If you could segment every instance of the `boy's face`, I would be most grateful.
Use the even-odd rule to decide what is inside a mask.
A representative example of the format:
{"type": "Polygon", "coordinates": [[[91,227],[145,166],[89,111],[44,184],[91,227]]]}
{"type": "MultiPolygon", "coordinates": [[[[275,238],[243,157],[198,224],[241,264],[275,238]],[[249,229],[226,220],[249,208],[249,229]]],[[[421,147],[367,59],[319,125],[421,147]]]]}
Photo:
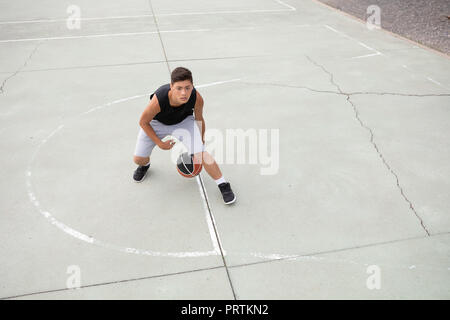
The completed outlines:
{"type": "Polygon", "coordinates": [[[177,103],[182,104],[186,103],[189,99],[193,89],[193,85],[191,81],[189,80],[185,80],[183,81],[179,81],[171,84],[172,97],[175,101],[177,103]]]}

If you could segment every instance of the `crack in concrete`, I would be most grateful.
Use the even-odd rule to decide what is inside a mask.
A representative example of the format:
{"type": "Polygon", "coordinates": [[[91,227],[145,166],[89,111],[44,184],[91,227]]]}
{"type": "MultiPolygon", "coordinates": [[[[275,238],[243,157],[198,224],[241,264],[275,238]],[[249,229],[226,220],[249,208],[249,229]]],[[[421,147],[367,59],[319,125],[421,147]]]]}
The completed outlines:
{"type": "Polygon", "coordinates": [[[7,81],[15,76],[19,73],[21,72],[21,71],[27,64],[31,59],[37,50],[40,45],[41,45],[42,41],[40,41],[35,47],[31,53],[22,66],[11,75],[5,79],[0,87],[0,94],[2,94],[4,93],[4,89],[7,81]]]}
{"type": "MultiPolygon", "coordinates": [[[[414,207],[412,203],[405,194],[400,184],[398,176],[387,162],[385,158],[375,142],[374,137],[373,130],[364,123],[359,116],[359,113],[356,106],[350,99],[350,95],[365,94],[372,94],[383,95],[387,94],[403,96],[413,96],[417,97],[432,96],[450,96],[450,94],[420,94],[422,95],[414,94],[409,94],[378,92],[357,92],[349,93],[343,92],[338,84],[334,80],[333,74],[326,69],[321,65],[312,60],[310,57],[306,56],[308,60],[316,66],[322,69],[326,73],[330,76],[330,82],[337,88],[338,92],[334,91],[324,90],[318,90],[303,86],[282,85],[270,83],[257,83],[263,85],[269,85],[286,87],[297,88],[301,88],[316,92],[325,93],[329,93],[341,95],[345,95],[347,101],[352,107],[354,111],[356,118],[362,127],[369,131],[371,136],[370,141],[373,146],[387,168],[393,174],[396,179],[396,183],[399,190],[402,196],[409,205],[410,209],[414,212],[415,216],[418,218],[423,229],[424,229],[428,236],[430,236],[430,233],[426,227],[422,219],[417,212],[414,207]]],[[[250,82],[241,82],[247,84],[253,84],[250,82]]]]}
{"type": "MultiPolygon", "coordinates": [[[[234,300],[238,300],[237,294],[232,281],[225,257],[224,251],[221,244],[218,234],[218,231],[213,219],[211,211],[209,205],[208,201],[206,200],[206,204],[208,208],[208,212],[212,222],[214,230],[215,235],[218,242],[220,252],[225,269],[228,279],[233,296],[234,300]]],[[[161,34],[156,16],[153,9],[152,0],[148,0],[149,5],[151,9],[156,27],[157,29],[160,41],[164,54],[165,59],[169,73],[169,78],[171,75],[171,71],[167,54],[161,34]]],[[[199,177],[202,188],[203,195],[204,199],[208,199],[207,198],[206,191],[203,184],[201,177],[199,177]]]]}
{"type": "Polygon", "coordinates": [[[352,106],[355,113],[355,115],[361,126],[368,130],[370,133],[371,137],[370,141],[376,150],[379,156],[382,160],[385,165],[389,170],[395,177],[397,186],[399,189],[403,198],[407,201],[411,209],[419,220],[423,229],[425,230],[428,236],[430,236],[430,234],[427,228],[426,228],[422,219],[417,212],[411,202],[405,194],[402,187],[400,185],[398,176],[392,169],[385,159],[382,153],[379,149],[377,145],[374,141],[374,135],[372,129],[364,124],[362,120],[360,119],[358,111],[355,104],[350,100],[350,96],[348,94],[347,96],[347,100],[352,106]]]}
{"type": "Polygon", "coordinates": [[[259,82],[241,81],[242,84],[257,85],[264,85],[281,87],[285,87],[299,89],[306,89],[313,92],[324,93],[328,93],[332,94],[349,96],[356,95],[391,95],[402,96],[421,97],[450,96],[450,94],[414,94],[404,93],[382,92],[342,92],[327,90],[320,90],[311,88],[306,86],[292,85],[274,83],[264,82],[259,82]]]}
{"type": "Polygon", "coordinates": [[[411,94],[401,93],[381,92],[352,92],[350,93],[345,93],[345,94],[350,96],[351,95],[391,95],[402,96],[421,97],[432,97],[437,96],[435,97],[442,96],[450,96],[450,94],[411,94]]]}
{"type": "Polygon", "coordinates": [[[343,92],[339,86],[334,82],[334,78],[332,73],[327,70],[322,66],[313,61],[310,57],[306,56],[309,61],[310,61],[315,65],[321,68],[325,72],[330,75],[330,81],[339,91],[339,93],[344,95],[348,98],[346,100],[351,104],[353,109],[355,113],[356,118],[362,127],[369,131],[371,136],[370,141],[385,165],[389,170],[395,177],[397,186],[400,191],[402,196],[409,205],[410,209],[414,212],[415,215],[419,220],[422,227],[426,232],[429,237],[430,233],[425,226],[423,221],[415,209],[412,203],[405,194],[402,187],[400,185],[398,176],[390,166],[387,162],[374,140],[374,135],[372,129],[366,125],[364,123],[359,116],[359,113],[356,106],[350,99],[350,94],[343,92]]]}
{"type": "Polygon", "coordinates": [[[322,90],[314,89],[309,87],[303,86],[290,85],[284,84],[271,83],[265,82],[258,82],[244,81],[240,81],[241,84],[254,85],[263,85],[281,87],[285,87],[297,89],[306,89],[314,92],[323,93],[328,93],[341,95],[341,93],[334,91],[326,90],[322,90]]]}
{"type": "MultiPolygon", "coordinates": [[[[152,61],[145,61],[125,63],[106,64],[102,64],[79,66],[59,67],[40,69],[32,69],[21,71],[22,73],[37,72],[54,71],[69,70],[73,70],[94,68],[115,67],[130,66],[151,64],[155,64],[166,63],[166,60],[156,60],[152,61]]],[[[178,59],[168,60],[168,62],[178,62],[201,61],[229,60],[236,59],[256,58],[261,56],[230,56],[228,57],[221,57],[199,58],[194,58],[178,59]]],[[[11,72],[4,71],[0,71],[0,74],[10,74],[11,72]]]]}
{"type": "MultiPolygon", "coordinates": [[[[418,240],[431,238],[442,235],[446,235],[450,233],[450,232],[439,232],[429,236],[423,236],[391,240],[375,243],[371,243],[352,247],[348,247],[337,249],[327,250],[301,254],[293,254],[288,256],[270,259],[259,261],[250,262],[231,265],[230,268],[237,268],[271,263],[276,262],[288,261],[295,260],[303,258],[309,258],[313,259],[315,258],[324,259],[323,256],[331,254],[340,253],[347,253],[350,251],[362,249],[368,249],[381,246],[395,244],[413,240],[418,240]]],[[[349,260],[340,260],[343,261],[351,261],[349,260]]],[[[437,238],[436,241],[440,241],[437,238]]]]}
{"type": "Polygon", "coordinates": [[[306,56],[307,59],[316,66],[320,68],[326,73],[330,76],[330,81],[338,90],[340,94],[344,94],[343,93],[340,87],[334,81],[334,77],[332,73],[325,69],[325,68],[314,61],[308,56],[306,56]]]}
{"type": "Polygon", "coordinates": [[[70,292],[74,290],[81,289],[96,287],[111,285],[115,285],[125,283],[161,278],[182,275],[193,273],[220,269],[225,267],[223,266],[216,266],[214,267],[209,267],[197,269],[175,272],[171,273],[148,276],[113,281],[97,283],[86,285],[81,286],[78,288],[64,288],[33,292],[29,293],[20,294],[12,296],[4,297],[0,297],[0,300],[16,299],[18,298],[36,295],[51,293],[66,292],[70,292]]]}
{"type": "Polygon", "coordinates": [[[322,69],[326,73],[330,76],[330,82],[336,87],[338,91],[322,90],[315,89],[304,86],[289,85],[272,83],[264,83],[244,82],[241,83],[248,84],[256,84],[276,86],[285,87],[306,89],[314,92],[325,93],[329,93],[348,96],[355,95],[392,95],[401,96],[422,97],[445,96],[450,96],[450,94],[413,94],[405,93],[383,92],[369,92],[371,91],[363,92],[346,92],[342,91],[340,87],[334,80],[334,75],[326,69],[321,65],[317,63],[308,56],[305,57],[316,66],[322,69]]]}
{"type": "Polygon", "coordinates": [[[160,28],[159,30],[159,26],[153,7],[152,2],[153,1],[149,0],[148,3],[152,13],[154,22],[156,27],[157,31],[159,37],[163,52],[166,64],[168,69],[169,75],[171,74],[171,71],[166,51],[162,38],[160,28]]]}

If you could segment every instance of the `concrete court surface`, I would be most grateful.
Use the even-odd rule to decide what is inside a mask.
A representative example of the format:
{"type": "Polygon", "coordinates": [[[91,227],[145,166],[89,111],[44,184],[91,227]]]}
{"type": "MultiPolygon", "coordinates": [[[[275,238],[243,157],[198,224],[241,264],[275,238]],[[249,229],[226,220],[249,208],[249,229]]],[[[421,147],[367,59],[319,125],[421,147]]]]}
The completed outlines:
{"type": "Polygon", "coordinates": [[[450,135],[450,63],[448,57],[381,30],[369,30],[365,24],[313,0],[185,1],[173,0],[93,1],[0,1],[0,149],[0,240],[0,297],[4,299],[450,299],[450,135]],[[213,180],[203,171],[200,178],[185,179],[176,172],[171,153],[155,148],[148,177],[139,185],[131,179],[136,166],[132,161],[140,116],[152,91],[169,81],[169,70],[182,65],[192,70],[197,89],[204,96],[208,151],[223,137],[225,151],[227,132],[240,129],[258,138],[247,140],[244,163],[226,162],[216,147],[214,154],[237,196],[237,203],[226,207],[213,180]],[[68,29],[73,26],[73,3],[81,10],[80,29],[68,29]]]}

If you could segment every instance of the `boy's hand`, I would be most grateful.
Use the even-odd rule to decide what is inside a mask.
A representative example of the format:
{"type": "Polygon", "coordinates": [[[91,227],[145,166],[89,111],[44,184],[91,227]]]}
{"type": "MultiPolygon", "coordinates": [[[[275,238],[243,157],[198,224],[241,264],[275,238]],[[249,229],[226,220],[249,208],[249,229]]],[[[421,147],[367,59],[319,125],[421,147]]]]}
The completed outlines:
{"type": "Polygon", "coordinates": [[[169,140],[164,142],[162,141],[158,144],[158,148],[159,147],[164,150],[170,150],[172,148],[175,143],[175,141],[173,140],[169,140]]]}

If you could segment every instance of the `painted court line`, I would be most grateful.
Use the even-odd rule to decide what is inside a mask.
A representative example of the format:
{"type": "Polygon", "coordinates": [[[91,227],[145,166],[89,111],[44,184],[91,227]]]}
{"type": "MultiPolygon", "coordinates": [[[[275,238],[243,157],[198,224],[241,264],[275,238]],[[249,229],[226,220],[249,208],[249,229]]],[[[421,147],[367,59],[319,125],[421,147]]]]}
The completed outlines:
{"type": "MultiPolygon", "coordinates": [[[[369,57],[381,55],[386,57],[386,55],[375,49],[363,43],[358,40],[353,38],[338,30],[328,25],[323,25],[330,30],[343,36],[351,40],[355,41],[360,45],[369,50],[376,52],[373,54],[363,55],[350,58],[351,59],[356,59],[369,57]]],[[[431,78],[426,76],[421,76],[427,79],[429,81],[441,87],[448,89],[448,88],[443,85],[439,82],[431,78]]],[[[410,70],[406,65],[402,65],[402,67],[408,70],[410,70]]]]}
{"type": "Polygon", "coordinates": [[[370,54],[359,56],[353,57],[349,59],[356,59],[369,57],[381,55],[380,53],[372,53],[374,54],[370,54]]]}
{"type": "Polygon", "coordinates": [[[276,2],[290,9],[290,11],[296,11],[296,8],[287,4],[284,2],[280,0],[273,0],[276,2]]]}
{"type": "Polygon", "coordinates": [[[207,200],[205,197],[206,191],[206,189],[204,194],[200,179],[200,175],[196,176],[196,181],[203,201],[202,202],[206,218],[208,228],[213,246],[214,250],[218,254],[220,254],[220,249],[218,241],[218,237],[215,236],[214,227],[214,223],[212,220],[212,212],[210,216],[210,212],[207,205],[207,200]]]}
{"type": "MultiPolygon", "coordinates": [[[[320,253],[311,255],[286,255],[276,254],[258,253],[254,252],[250,254],[251,256],[268,260],[269,261],[251,263],[249,264],[260,264],[269,262],[273,262],[279,260],[287,261],[306,262],[316,262],[332,264],[349,264],[362,267],[366,267],[374,263],[372,261],[371,263],[364,261],[357,261],[350,259],[345,259],[326,256],[320,253]]],[[[417,265],[394,264],[390,263],[379,263],[383,268],[405,270],[410,270],[417,269],[420,264],[420,269],[432,272],[437,271],[443,272],[445,267],[438,267],[430,265],[425,265],[421,263],[417,265]]],[[[230,266],[230,268],[238,268],[242,265],[238,265],[236,266],[230,266]]],[[[450,271],[450,268],[446,269],[450,271]]]]}
{"type": "Polygon", "coordinates": [[[181,13],[161,14],[157,14],[156,17],[161,16],[178,16],[199,15],[208,15],[229,14],[235,14],[256,13],[264,13],[285,12],[291,12],[294,10],[288,9],[258,9],[254,10],[248,10],[226,11],[221,11],[199,12],[191,12],[181,13]]]}
{"type": "MultiPolygon", "coordinates": [[[[64,36],[48,37],[30,38],[8,39],[0,40],[0,43],[25,42],[36,41],[66,40],[74,39],[95,38],[111,37],[132,36],[144,35],[155,34],[159,34],[158,31],[146,31],[144,32],[136,32],[118,33],[96,34],[91,34],[75,36],[64,36]]],[[[247,26],[243,27],[227,27],[217,28],[189,29],[167,30],[163,30],[159,31],[159,33],[177,33],[200,32],[211,32],[215,31],[238,30],[254,30],[268,28],[270,28],[266,26],[247,26]]],[[[302,25],[292,25],[292,27],[307,27],[312,26],[308,24],[304,24],[302,25]]]]}
{"type": "MultiPolygon", "coordinates": [[[[231,14],[254,13],[286,12],[296,11],[296,8],[293,7],[280,0],[273,0],[288,9],[262,9],[240,10],[211,11],[201,12],[185,12],[175,13],[157,14],[155,15],[151,14],[139,15],[117,16],[95,17],[88,18],[84,18],[80,17],[80,21],[96,21],[105,20],[128,19],[135,19],[153,17],[176,16],[196,15],[231,14]]],[[[67,18],[51,19],[22,20],[12,21],[0,21],[0,25],[9,24],[19,24],[42,23],[63,22],[67,22],[68,16],[67,18]]]]}
{"type": "MultiPolygon", "coordinates": [[[[74,229],[58,220],[49,212],[42,207],[35,193],[31,182],[32,172],[32,166],[37,156],[44,145],[56,134],[64,128],[64,124],[61,124],[45,138],[40,143],[35,151],[30,158],[26,173],[26,189],[31,203],[35,206],[39,213],[49,221],[53,225],[65,233],[75,238],[85,242],[109,249],[126,253],[152,256],[181,258],[194,257],[200,257],[216,255],[220,255],[219,238],[215,236],[214,227],[215,222],[213,217],[206,208],[207,223],[213,246],[213,250],[201,252],[197,251],[191,252],[165,252],[136,248],[126,247],[108,243],[94,238],[74,229]]],[[[147,96],[151,93],[145,93],[115,100],[90,109],[80,114],[82,116],[118,103],[125,102],[145,96],[147,96]]],[[[241,79],[230,79],[232,80],[221,81],[195,86],[201,88],[238,81],[241,79]]],[[[204,198],[205,205],[207,198],[204,198]]]]}
{"type": "Polygon", "coordinates": [[[227,80],[225,81],[215,82],[207,84],[195,86],[197,88],[203,88],[212,86],[222,84],[233,82],[239,81],[242,79],[238,78],[236,79],[227,80]]]}
{"type": "MultiPolygon", "coordinates": [[[[21,42],[35,41],[52,40],[62,40],[73,39],[92,38],[111,37],[126,36],[139,35],[154,34],[158,34],[158,31],[150,31],[146,32],[142,32],[124,33],[102,34],[87,35],[79,36],[72,36],[54,37],[32,38],[18,39],[0,40],[0,43],[21,42]]],[[[201,32],[210,31],[210,29],[190,29],[188,30],[175,30],[159,31],[162,33],[174,33],[195,32],[201,32]]]]}
{"type": "MultiPolygon", "coordinates": [[[[326,28],[340,35],[358,43],[361,46],[367,49],[376,53],[376,54],[373,55],[383,55],[382,53],[375,49],[374,49],[360,41],[356,39],[351,37],[340,31],[339,31],[332,27],[328,25],[324,25],[326,28]]],[[[354,58],[358,58],[367,57],[370,55],[365,55],[367,56],[363,56],[353,57],[354,58]]],[[[371,56],[373,56],[372,54],[371,56]]]]}
{"type": "Polygon", "coordinates": [[[439,86],[448,90],[450,90],[450,88],[435,80],[430,77],[417,74],[415,72],[414,73],[412,69],[405,65],[402,65],[403,68],[407,70],[413,75],[415,76],[419,76],[424,78],[433,83],[439,86]]]}
{"type": "MultiPolygon", "coordinates": [[[[100,34],[96,34],[76,36],[68,36],[50,37],[30,38],[14,39],[0,40],[0,43],[23,42],[38,41],[61,40],[75,39],[92,38],[112,37],[129,36],[143,35],[154,34],[158,34],[158,30],[156,31],[148,31],[144,32],[140,32],[118,33],[100,34]]],[[[159,32],[160,33],[177,33],[200,32],[220,31],[225,30],[253,30],[257,28],[253,26],[251,27],[230,27],[211,29],[190,29],[168,30],[163,30],[159,32]]],[[[308,26],[306,25],[300,25],[303,26],[308,26]]]]}
{"type": "MultiPolygon", "coordinates": [[[[145,18],[152,17],[154,16],[150,14],[146,14],[144,15],[140,15],[118,16],[114,16],[96,17],[86,18],[80,17],[79,21],[86,21],[107,20],[124,19],[128,19],[145,18]]],[[[7,24],[20,24],[41,23],[66,22],[68,18],[60,18],[56,19],[44,19],[28,20],[6,21],[0,21],[0,25],[7,24]]]]}
{"type": "Polygon", "coordinates": [[[426,77],[426,79],[427,79],[435,84],[436,84],[443,87],[443,85],[439,82],[435,80],[430,77],[426,77]]]}

